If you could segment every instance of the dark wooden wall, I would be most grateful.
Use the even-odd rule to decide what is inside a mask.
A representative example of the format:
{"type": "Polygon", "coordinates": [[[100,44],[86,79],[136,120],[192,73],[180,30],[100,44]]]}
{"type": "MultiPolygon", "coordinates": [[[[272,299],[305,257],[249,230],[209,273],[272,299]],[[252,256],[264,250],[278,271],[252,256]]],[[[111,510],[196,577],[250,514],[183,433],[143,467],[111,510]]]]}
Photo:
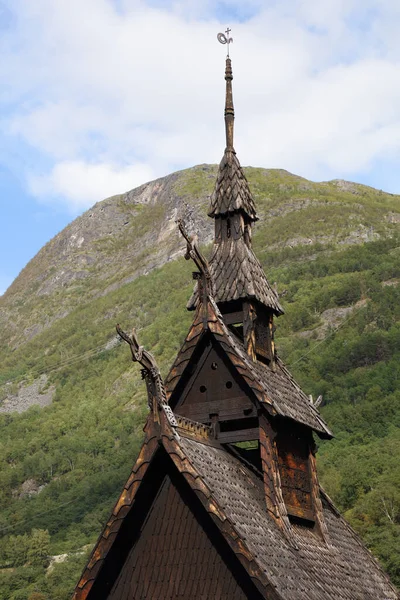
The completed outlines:
{"type": "Polygon", "coordinates": [[[87,600],[163,600],[179,598],[190,600],[221,600],[240,599],[262,600],[265,596],[260,592],[197,495],[191,488],[165,451],[161,446],[153,459],[137,492],[134,504],[126,513],[114,543],[104,559],[90,591],[87,600]]]}
{"type": "Polygon", "coordinates": [[[212,415],[217,415],[219,421],[227,421],[255,417],[257,414],[254,403],[249,399],[248,394],[240,384],[238,374],[231,371],[220,354],[210,344],[204,351],[203,355],[199,358],[196,370],[193,374],[174,409],[176,413],[196,421],[206,423],[212,421],[212,415]]]}
{"type": "Polygon", "coordinates": [[[169,598],[182,598],[196,600],[220,600],[224,599],[241,600],[247,598],[235,579],[188,506],[183,500],[170,478],[166,477],[144,525],[139,539],[130,552],[109,596],[109,600],[125,600],[140,599],[165,600],[169,598]]]}

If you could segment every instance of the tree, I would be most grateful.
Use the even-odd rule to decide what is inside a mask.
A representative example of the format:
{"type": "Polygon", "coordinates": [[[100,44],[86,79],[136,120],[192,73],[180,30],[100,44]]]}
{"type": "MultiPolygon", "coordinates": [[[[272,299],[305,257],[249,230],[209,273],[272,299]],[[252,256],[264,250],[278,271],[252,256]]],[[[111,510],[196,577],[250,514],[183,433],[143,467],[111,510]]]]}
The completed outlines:
{"type": "Polygon", "coordinates": [[[43,565],[47,560],[49,554],[50,540],[50,536],[48,530],[37,529],[33,529],[31,534],[28,552],[27,555],[28,561],[33,565],[43,565]]]}

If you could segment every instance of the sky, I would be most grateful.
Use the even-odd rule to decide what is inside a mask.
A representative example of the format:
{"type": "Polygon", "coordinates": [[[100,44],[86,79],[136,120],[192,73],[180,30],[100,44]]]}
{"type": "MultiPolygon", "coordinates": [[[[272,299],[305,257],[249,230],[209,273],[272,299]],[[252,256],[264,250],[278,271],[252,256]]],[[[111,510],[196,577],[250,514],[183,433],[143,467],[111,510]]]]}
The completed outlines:
{"type": "Polygon", "coordinates": [[[199,0],[0,0],[0,295],[39,249],[68,223],[99,200],[126,191],[155,178],[200,163],[218,163],[224,150],[224,61],[227,47],[219,44],[216,36],[229,25],[234,42],[230,48],[234,76],[235,146],[242,165],[284,169],[313,180],[348,179],[400,194],[400,0],[235,0],[223,2],[199,0]]]}

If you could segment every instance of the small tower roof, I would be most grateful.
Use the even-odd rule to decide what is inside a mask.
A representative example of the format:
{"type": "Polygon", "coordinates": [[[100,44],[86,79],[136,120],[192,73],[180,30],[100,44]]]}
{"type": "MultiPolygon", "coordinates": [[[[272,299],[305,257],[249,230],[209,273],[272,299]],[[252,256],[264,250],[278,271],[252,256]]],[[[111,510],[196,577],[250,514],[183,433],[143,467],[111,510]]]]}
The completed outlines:
{"type": "Polygon", "coordinates": [[[250,221],[254,221],[258,220],[254,201],[249,188],[249,185],[235,152],[233,149],[226,148],[222,159],[220,163],[215,187],[211,198],[208,216],[215,218],[232,213],[241,211],[245,213],[250,221]]]}
{"type": "Polygon", "coordinates": [[[278,295],[269,283],[261,265],[253,251],[243,239],[230,240],[214,245],[213,253],[210,259],[210,270],[214,286],[214,298],[219,303],[246,298],[258,300],[261,304],[272,309],[276,315],[282,315],[284,311],[280,304],[278,295]]]}
{"type": "Polygon", "coordinates": [[[208,213],[210,217],[214,218],[234,212],[243,211],[251,221],[257,221],[257,216],[254,201],[251,194],[248,183],[236,155],[233,144],[234,124],[234,110],[232,90],[232,73],[231,60],[227,56],[225,73],[226,87],[225,114],[226,148],[220,166],[214,191],[211,198],[210,208],[208,213]]]}

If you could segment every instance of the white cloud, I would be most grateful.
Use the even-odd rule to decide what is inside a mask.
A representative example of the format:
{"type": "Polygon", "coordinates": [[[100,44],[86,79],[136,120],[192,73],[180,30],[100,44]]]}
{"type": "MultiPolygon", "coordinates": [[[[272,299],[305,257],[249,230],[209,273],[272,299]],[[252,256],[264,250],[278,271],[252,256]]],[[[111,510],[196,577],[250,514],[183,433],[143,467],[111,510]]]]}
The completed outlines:
{"type": "Polygon", "coordinates": [[[87,208],[100,199],[108,197],[120,192],[128,191],[153,177],[153,172],[148,165],[140,164],[123,167],[118,167],[108,164],[90,164],[78,161],[66,161],[57,164],[48,175],[30,175],[29,180],[30,192],[50,203],[63,198],[67,199],[72,212],[87,208]]]}
{"type": "MultiPolygon", "coordinates": [[[[224,51],[216,42],[216,33],[225,27],[215,18],[213,2],[171,2],[170,8],[150,8],[142,0],[119,1],[119,11],[112,0],[71,0],[65,2],[50,0],[15,0],[9,5],[16,18],[15,26],[0,40],[0,81],[9,83],[0,99],[9,112],[2,120],[3,135],[9,140],[20,140],[38,155],[37,164],[50,164],[47,172],[38,174],[31,162],[26,172],[31,192],[45,202],[65,202],[75,212],[104,197],[133,187],[149,178],[201,162],[217,162],[223,150],[224,138],[222,115],[224,84],[222,76],[224,51]]],[[[251,6],[257,16],[232,25],[233,38],[234,93],[237,117],[236,147],[243,164],[285,168],[313,178],[352,177],[370,168],[374,161],[396,158],[400,153],[400,56],[397,32],[400,21],[400,12],[395,0],[284,0],[267,4],[254,0],[251,6]]],[[[243,3],[230,2],[230,10],[240,11],[243,3]]]]}

